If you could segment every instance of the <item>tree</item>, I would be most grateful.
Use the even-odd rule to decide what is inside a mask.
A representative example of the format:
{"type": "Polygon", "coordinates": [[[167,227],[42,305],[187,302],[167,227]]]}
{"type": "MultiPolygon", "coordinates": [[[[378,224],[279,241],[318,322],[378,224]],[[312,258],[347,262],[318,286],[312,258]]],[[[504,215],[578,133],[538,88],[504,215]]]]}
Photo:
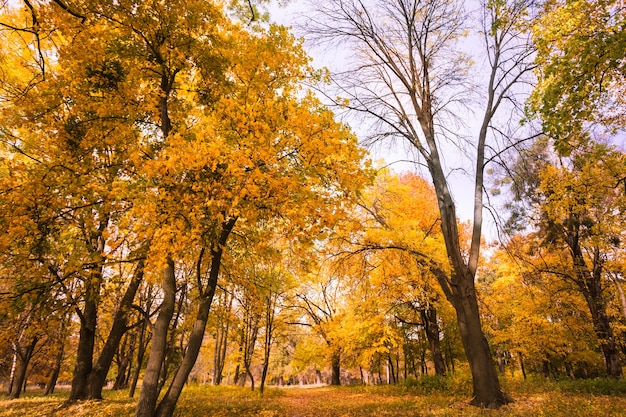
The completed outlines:
{"type": "Polygon", "coordinates": [[[553,140],[557,150],[566,155],[589,139],[589,134],[596,126],[603,130],[614,131],[626,127],[624,92],[626,88],[625,67],[623,53],[626,42],[626,9],[623,1],[615,0],[590,1],[586,0],[572,1],[553,0],[542,3],[544,7],[533,27],[534,40],[537,46],[538,83],[532,95],[529,107],[532,113],[540,116],[544,130],[553,140]]]}
{"type": "MultiPolygon", "coordinates": [[[[294,279],[289,272],[291,260],[294,256],[295,248],[290,248],[284,240],[278,237],[273,237],[270,241],[263,239],[254,247],[254,253],[248,253],[242,261],[248,264],[245,268],[250,276],[243,276],[243,281],[240,286],[245,303],[240,302],[244,316],[244,323],[248,326],[248,330],[254,330],[255,326],[249,326],[256,319],[256,330],[262,337],[262,345],[263,349],[261,377],[259,383],[259,392],[263,395],[268,374],[273,345],[282,321],[282,315],[286,294],[294,285],[294,279]]],[[[248,339],[248,343],[243,345],[243,362],[251,382],[252,389],[254,389],[254,381],[250,366],[250,362],[255,340],[245,333],[251,333],[244,328],[244,339],[248,339]]],[[[246,252],[250,250],[253,246],[248,244],[246,252]]]]}
{"type": "Polygon", "coordinates": [[[588,152],[573,155],[572,168],[548,166],[541,174],[542,181],[539,190],[543,197],[543,203],[541,207],[542,221],[540,228],[544,232],[547,241],[565,244],[571,259],[571,270],[567,276],[577,284],[580,292],[586,300],[605,361],[607,374],[612,377],[619,378],[623,376],[619,352],[607,312],[607,306],[604,285],[607,279],[605,269],[613,248],[619,245],[623,238],[623,230],[626,219],[624,215],[626,204],[625,192],[619,184],[625,177],[625,157],[623,153],[608,149],[600,145],[588,152]]]}
{"type": "Polygon", "coordinates": [[[167,335],[167,329],[174,312],[174,302],[175,298],[174,294],[176,289],[175,274],[173,261],[168,260],[168,264],[164,271],[163,288],[163,301],[160,306],[159,312],[154,327],[150,354],[145,371],[141,393],[136,409],[136,415],[150,415],[154,412],[157,402],[158,391],[157,387],[159,375],[162,367],[166,351],[167,335]]]}
{"type": "Polygon", "coordinates": [[[227,289],[222,286],[218,300],[217,308],[214,307],[212,317],[216,321],[214,358],[213,363],[213,385],[220,385],[222,382],[224,368],[226,361],[226,357],[228,342],[228,338],[230,333],[233,320],[232,316],[233,302],[233,298],[232,288],[227,289]]]}
{"type": "Polygon", "coordinates": [[[144,261],[142,258],[136,265],[134,273],[114,314],[110,331],[105,343],[101,350],[97,361],[89,375],[88,380],[88,398],[102,399],[102,390],[105,384],[109,370],[119,346],[122,338],[128,329],[128,321],[133,301],[143,279],[144,271],[144,261]]]}
{"type": "MultiPolygon", "coordinates": [[[[355,55],[356,66],[345,72],[346,78],[337,80],[348,99],[340,104],[373,121],[373,139],[396,138],[406,140],[425,162],[436,192],[445,244],[452,271],[450,279],[439,279],[445,294],[456,310],[460,332],[473,377],[473,404],[496,408],[511,400],[501,390],[489,347],[482,330],[474,280],[479,261],[483,216],[483,193],[485,166],[489,160],[487,144],[497,111],[509,100],[515,101],[515,86],[524,79],[532,68],[530,43],[525,29],[526,3],[522,1],[495,1],[484,4],[483,32],[489,66],[481,125],[475,141],[470,146],[474,152],[474,203],[471,241],[466,258],[457,222],[456,205],[452,195],[444,162],[448,149],[444,145],[445,139],[451,139],[454,121],[449,117],[454,111],[453,105],[459,103],[469,89],[463,87],[463,73],[468,70],[468,60],[454,49],[465,28],[465,14],[460,3],[436,0],[396,1],[364,1],[338,0],[319,3],[319,14],[310,20],[311,31],[323,38],[346,42],[355,55]]],[[[453,138],[457,146],[461,146],[459,138],[453,138]]]]}
{"type": "MultiPolygon", "coordinates": [[[[99,396],[117,344],[126,327],[120,322],[111,336],[109,345],[94,370],[94,353],[102,288],[108,280],[114,257],[124,251],[136,249],[127,246],[120,250],[121,230],[115,227],[130,203],[125,188],[131,178],[130,155],[136,150],[138,131],[133,123],[137,118],[138,104],[127,89],[128,73],[120,57],[120,51],[107,47],[115,36],[105,25],[92,24],[84,28],[76,24],[84,21],[71,13],[45,4],[35,9],[30,2],[25,2],[24,12],[14,12],[32,23],[32,28],[21,28],[12,23],[3,23],[10,40],[23,34],[35,45],[34,67],[24,54],[29,46],[10,41],[12,57],[22,56],[24,72],[34,71],[31,79],[25,86],[20,78],[3,77],[3,96],[8,104],[2,108],[3,142],[15,157],[7,159],[6,167],[11,173],[6,184],[7,201],[21,204],[19,212],[7,213],[6,219],[11,238],[23,246],[18,253],[15,243],[10,253],[12,258],[36,263],[47,274],[53,291],[60,287],[75,309],[81,325],[70,400],[99,396]],[[30,234],[28,240],[20,241],[20,233],[30,234]],[[30,128],[22,128],[27,120],[30,128]],[[22,225],[26,222],[30,225],[25,230],[22,225]]],[[[12,13],[6,13],[11,22],[16,20],[12,13]]]]}
{"type": "MultiPolygon", "coordinates": [[[[349,132],[334,121],[331,113],[321,107],[311,93],[296,97],[299,89],[297,82],[311,74],[307,66],[307,58],[285,29],[273,27],[257,34],[233,33],[233,39],[224,46],[237,45],[235,49],[223,49],[233,80],[210,114],[198,117],[207,117],[201,127],[212,132],[188,141],[177,136],[165,149],[165,155],[153,167],[159,174],[160,190],[154,196],[156,209],[168,224],[177,225],[167,232],[177,235],[179,230],[191,231],[185,237],[191,245],[200,248],[193,256],[197,265],[198,299],[197,320],[181,365],[157,411],[157,415],[170,415],[198,353],[212,300],[218,280],[221,261],[236,223],[241,236],[254,229],[255,224],[279,219],[275,225],[290,231],[295,238],[322,232],[341,216],[341,206],[334,203],[341,199],[352,199],[356,189],[367,180],[360,167],[362,152],[349,132]],[[177,201],[188,201],[189,205],[179,206],[177,201]],[[200,181],[202,192],[197,192],[200,181]]],[[[161,249],[172,251],[169,235],[163,233],[161,249]]],[[[181,245],[182,253],[188,249],[181,245]]]]}
{"type": "Polygon", "coordinates": [[[619,248],[623,239],[624,211],[624,153],[610,146],[589,142],[570,152],[570,157],[561,157],[549,152],[550,142],[542,141],[528,151],[530,155],[546,155],[538,162],[529,164],[525,158],[519,158],[512,166],[510,178],[514,193],[514,206],[524,206],[523,210],[515,211],[520,216],[516,220],[524,219],[527,226],[537,229],[528,231],[540,242],[538,252],[559,253],[560,259],[547,264],[538,259],[534,264],[537,270],[552,274],[556,280],[569,282],[585,300],[605,362],[607,375],[617,378],[623,377],[618,348],[608,311],[608,297],[606,291],[612,273],[619,269],[619,248]]]}

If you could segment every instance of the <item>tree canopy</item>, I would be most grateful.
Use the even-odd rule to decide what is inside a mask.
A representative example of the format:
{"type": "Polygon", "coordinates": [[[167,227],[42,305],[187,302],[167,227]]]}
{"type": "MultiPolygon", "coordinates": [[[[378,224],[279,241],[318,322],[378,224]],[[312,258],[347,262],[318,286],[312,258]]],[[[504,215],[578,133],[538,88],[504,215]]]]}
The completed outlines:
{"type": "Polygon", "coordinates": [[[442,0],[322,0],[307,13],[306,36],[328,49],[339,48],[350,56],[341,72],[315,68],[302,40],[285,27],[271,23],[263,1],[149,0],[22,0],[0,4],[0,242],[0,382],[11,400],[36,383],[50,395],[61,380],[71,386],[67,401],[102,399],[107,380],[136,397],[135,416],[172,416],[188,383],[247,386],[265,396],[267,385],[411,384],[469,375],[472,405],[497,408],[512,401],[499,384],[506,375],[622,379],[626,339],[625,253],[626,229],[626,157],[621,142],[624,132],[624,7],[621,1],[480,1],[475,10],[462,2],[442,0]],[[367,146],[404,141],[416,169],[394,171],[383,161],[372,164],[367,146]],[[483,233],[487,209],[499,223],[500,241],[483,233]],[[461,194],[456,179],[462,171],[471,192],[461,194]],[[466,205],[471,218],[458,218],[466,205]]]}

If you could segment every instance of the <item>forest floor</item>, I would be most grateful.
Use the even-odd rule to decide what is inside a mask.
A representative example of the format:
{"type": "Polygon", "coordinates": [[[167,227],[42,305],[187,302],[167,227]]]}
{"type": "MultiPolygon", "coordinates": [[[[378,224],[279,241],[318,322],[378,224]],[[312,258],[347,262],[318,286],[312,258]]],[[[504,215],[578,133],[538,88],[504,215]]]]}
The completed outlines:
{"type": "MultiPolygon", "coordinates": [[[[469,405],[468,381],[457,378],[438,379],[432,378],[424,384],[365,387],[364,386],[299,388],[269,388],[263,397],[247,388],[200,386],[188,386],[183,392],[174,416],[183,417],[234,417],[348,417],[383,416],[387,417],[404,416],[488,416],[492,417],[517,416],[562,416],[567,417],[626,416],[626,382],[610,380],[566,381],[557,382],[540,379],[503,381],[504,388],[516,401],[497,410],[486,410],[469,405]]],[[[127,391],[105,392],[105,399],[101,401],[85,401],[69,405],[65,404],[68,393],[62,391],[46,397],[33,391],[16,400],[8,400],[4,394],[0,398],[0,417],[113,417],[133,415],[136,399],[129,399],[127,391]]]]}

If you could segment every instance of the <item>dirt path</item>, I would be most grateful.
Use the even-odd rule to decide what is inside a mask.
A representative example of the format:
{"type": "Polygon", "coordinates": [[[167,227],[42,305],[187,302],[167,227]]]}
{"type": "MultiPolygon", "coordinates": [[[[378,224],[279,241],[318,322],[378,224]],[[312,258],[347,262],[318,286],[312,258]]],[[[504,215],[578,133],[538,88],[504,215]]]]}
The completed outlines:
{"type": "MultiPolygon", "coordinates": [[[[309,389],[301,388],[293,388],[285,389],[285,395],[277,398],[277,401],[281,403],[281,408],[286,411],[288,417],[317,417],[390,415],[389,412],[393,410],[397,412],[398,407],[410,407],[411,400],[407,398],[382,396],[373,394],[367,394],[327,387],[309,389]]],[[[416,415],[410,412],[404,415],[416,415]]]]}

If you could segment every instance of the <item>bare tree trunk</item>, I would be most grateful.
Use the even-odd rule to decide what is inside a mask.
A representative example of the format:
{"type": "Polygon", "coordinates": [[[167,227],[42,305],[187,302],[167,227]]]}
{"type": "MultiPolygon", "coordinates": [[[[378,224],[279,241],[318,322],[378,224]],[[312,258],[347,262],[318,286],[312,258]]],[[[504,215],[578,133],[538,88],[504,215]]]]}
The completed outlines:
{"type": "Polygon", "coordinates": [[[500,346],[498,345],[495,352],[497,363],[498,369],[500,373],[500,374],[504,374],[505,370],[505,366],[504,355],[500,346]]]}
{"type": "Polygon", "coordinates": [[[567,240],[571,250],[575,270],[577,275],[576,280],[579,286],[580,290],[584,296],[591,314],[594,330],[598,338],[605,361],[607,376],[618,379],[623,378],[623,373],[617,345],[611,325],[606,310],[606,302],[604,299],[602,283],[603,263],[601,258],[599,249],[595,248],[592,271],[589,270],[586,263],[580,246],[577,232],[575,238],[571,237],[567,240]]]}
{"type": "Polygon", "coordinates": [[[115,381],[113,385],[112,390],[119,390],[124,388],[128,381],[128,372],[129,358],[128,356],[124,356],[118,365],[118,372],[116,376],[115,381]]]}
{"type": "Polygon", "coordinates": [[[151,291],[149,288],[147,298],[145,316],[141,326],[138,344],[136,366],[135,370],[132,373],[131,381],[129,391],[129,397],[132,398],[135,392],[141,370],[146,349],[147,345],[146,338],[147,329],[150,322],[149,316],[152,303],[151,291]]]}
{"type": "Polygon", "coordinates": [[[230,320],[229,316],[232,309],[233,297],[224,292],[224,302],[227,306],[225,313],[217,327],[216,336],[216,343],[214,355],[213,382],[214,385],[220,385],[222,381],[222,376],[224,367],[228,341],[228,337],[230,328],[230,320]]]}
{"type": "Polygon", "coordinates": [[[525,369],[523,354],[520,352],[518,352],[519,361],[520,365],[520,368],[522,372],[524,380],[526,380],[527,377],[525,369]]]}
{"type": "Polygon", "coordinates": [[[135,417],[153,417],[159,393],[158,388],[159,377],[164,360],[166,352],[167,339],[169,326],[174,312],[176,287],[176,281],[174,267],[174,262],[168,258],[163,280],[163,299],[153,332],[151,350],[144,376],[143,383],[135,413],[135,417]]]}
{"type": "Polygon", "coordinates": [[[473,384],[473,395],[472,404],[489,408],[496,408],[513,400],[501,390],[494,361],[493,361],[487,340],[483,333],[477,300],[474,287],[473,279],[465,279],[463,284],[458,285],[459,294],[454,297],[454,301],[461,338],[469,362],[473,384]]]}
{"type": "Polygon", "coordinates": [[[397,384],[396,371],[394,368],[394,365],[390,353],[387,357],[387,364],[390,374],[388,383],[393,384],[397,384]]]}
{"type": "Polygon", "coordinates": [[[449,338],[446,338],[447,344],[446,342],[447,350],[446,361],[447,367],[447,369],[449,365],[449,370],[453,373],[455,372],[454,357],[453,351],[452,350],[452,346],[450,341],[449,338]]]}
{"type": "MultiPolygon", "coordinates": [[[[233,384],[237,386],[242,386],[239,384],[240,374],[240,365],[239,362],[236,366],[233,379],[233,384]]],[[[240,349],[241,351],[241,348],[240,349]]]]}
{"type": "Polygon", "coordinates": [[[117,372],[112,390],[119,390],[128,387],[128,383],[130,378],[132,359],[133,358],[137,340],[137,335],[135,331],[131,333],[127,332],[126,333],[119,345],[116,353],[114,361],[117,365],[117,372]]]}
{"type": "Polygon", "coordinates": [[[127,288],[113,319],[113,323],[107,339],[96,364],[88,375],[87,382],[87,398],[92,399],[102,399],[102,390],[105,383],[108,372],[120,342],[124,334],[127,330],[128,316],[136,293],[143,279],[144,261],[140,260],[137,265],[131,281],[127,288]]]}
{"type": "Polygon", "coordinates": [[[15,376],[17,368],[18,354],[18,346],[16,341],[15,340],[12,344],[13,350],[9,380],[7,395],[10,395],[13,389],[13,385],[15,380],[15,376]]]}
{"type": "Polygon", "coordinates": [[[109,224],[109,213],[105,213],[98,227],[96,236],[89,238],[88,245],[90,253],[96,261],[94,266],[88,270],[84,285],[84,306],[82,311],[77,307],[76,312],[80,320],[79,340],[76,357],[76,361],[70,395],[68,401],[88,399],[88,379],[93,369],[93,357],[95,345],[96,330],[98,317],[98,306],[103,279],[103,269],[105,244],[104,233],[109,224]]]}
{"type": "Polygon", "coordinates": [[[31,359],[34,353],[35,347],[39,339],[36,335],[27,346],[23,348],[17,344],[17,368],[9,397],[9,399],[15,399],[19,398],[25,386],[27,369],[31,359]]]}
{"type": "Polygon", "coordinates": [[[266,298],[265,325],[264,355],[263,361],[263,365],[259,389],[262,396],[264,392],[265,383],[269,367],[269,363],[271,351],[271,347],[273,339],[275,312],[275,303],[276,295],[271,293],[266,298]]]}
{"type": "Polygon", "coordinates": [[[73,376],[69,401],[74,401],[88,398],[88,379],[93,367],[93,354],[94,350],[97,320],[97,298],[99,293],[102,280],[102,276],[101,271],[95,271],[86,279],[85,300],[83,311],[77,310],[80,320],[79,340],[76,357],[76,363],[73,376]]]}
{"type": "Polygon", "coordinates": [[[245,373],[250,379],[251,383],[251,390],[254,391],[255,385],[254,377],[251,371],[251,364],[258,335],[259,325],[259,316],[254,312],[247,310],[245,320],[244,340],[243,353],[243,362],[245,373]]]}
{"type": "Polygon", "coordinates": [[[54,393],[54,392],[60,371],[64,354],[64,343],[62,342],[56,357],[54,366],[47,384],[45,390],[44,395],[49,395],[54,393]]]}
{"type": "Polygon", "coordinates": [[[204,330],[210,309],[211,299],[203,297],[200,302],[191,334],[185,355],[164,397],[161,401],[156,409],[154,416],[163,417],[172,415],[177,401],[197,358],[203,340],[204,330]]]}

